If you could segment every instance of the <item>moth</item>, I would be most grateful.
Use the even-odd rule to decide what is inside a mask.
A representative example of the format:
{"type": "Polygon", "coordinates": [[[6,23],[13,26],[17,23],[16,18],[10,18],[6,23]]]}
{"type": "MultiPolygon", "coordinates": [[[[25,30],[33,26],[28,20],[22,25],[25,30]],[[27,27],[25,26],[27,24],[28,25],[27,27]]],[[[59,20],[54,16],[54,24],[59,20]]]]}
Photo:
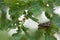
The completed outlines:
{"type": "Polygon", "coordinates": [[[51,22],[48,22],[44,23],[38,25],[39,28],[37,29],[44,28],[50,28],[51,22]]]}

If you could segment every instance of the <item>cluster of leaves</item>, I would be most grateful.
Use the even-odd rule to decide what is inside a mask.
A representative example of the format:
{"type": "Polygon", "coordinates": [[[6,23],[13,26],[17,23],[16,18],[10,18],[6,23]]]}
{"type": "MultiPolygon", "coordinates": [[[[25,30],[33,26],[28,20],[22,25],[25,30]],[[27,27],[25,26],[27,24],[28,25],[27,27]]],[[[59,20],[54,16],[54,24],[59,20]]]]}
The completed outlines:
{"type": "Polygon", "coordinates": [[[10,40],[58,40],[53,36],[55,32],[58,32],[60,26],[60,16],[57,15],[57,14],[54,14],[54,12],[53,11],[55,10],[53,9],[55,6],[60,6],[60,3],[59,2],[60,2],[60,0],[0,0],[0,11],[2,12],[0,13],[1,17],[0,17],[0,30],[5,30],[5,31],[9,31],[10,29],[18,27],[17,33],[12,35],[12,38],[10,40]],[[42,29],[37,30],[34,34],[29,35],[29,33],[27,32],[28,29],[23,26],[24,22],[26,19],[30,18],[35,21],[38,22],[38,20],[35,17],[39,15],[42,13],[42,11],[45,11],[45,14],[47,18],[49,18],[51,23],[50,28],[42,28],[42,29]],[[9,10],[9,14],[11,17],[12,20],[9,20],[6,17],[7,12],[4,9],[7,7],[9,7],[11,9],[9,10]],[[26,15],[24,16],[25,18],[21,21],[18,20],[19,17],[20,17],[21,15],[26,15]],[[23,34],[21,34],[23,30],[25,34],[23,35],[23,34]],[[28,10],[28,12],[26,13],[25,10],[28,10]],[[19,22],[21,22],[20,24],[19,22]],[[32,15],[34,15],[32,16],[32,15]],[[21,25],[19,26],[19,25],[21,25]],[[33,17],[34,16],[34,17],[33,17]]]}

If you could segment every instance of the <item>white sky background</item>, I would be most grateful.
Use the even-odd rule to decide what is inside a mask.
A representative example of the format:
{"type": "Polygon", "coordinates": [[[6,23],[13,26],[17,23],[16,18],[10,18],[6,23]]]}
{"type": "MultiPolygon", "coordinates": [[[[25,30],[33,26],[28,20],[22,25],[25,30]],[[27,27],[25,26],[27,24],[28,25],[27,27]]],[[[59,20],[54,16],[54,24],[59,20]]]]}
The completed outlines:
{"type": "MultiPolygon", "coordinates": [[[[29,19],[25,21],[24,26],[26,26],[26,28],[30,28],[28,29],[35,30],[36,29],[37,31],[38,27],[38,23],[37,23],[34,21],[30,19],[29,19]]],[[[44,14],[44,12],[39,16],[37,16],[37,18],[40,22],[41,20],[41,23],[49,21],[49,18],[48,20],[44,14]]],[[[60,6],[53,8],[56,10],[54,12],[59,15],[60,15],[60,6]]],[[[12,29],[8,32],[11,36],[13,33],[16,33],[17,28],[16,29],[12,29]]],[[[9,13],[8,15],[9,11],[8,13],[9,10],[10,9],[6,10],[8,17],[6,18],[11,20],[10,17],[9,13]]],[[[58,40],[60,40],[60,35],[56,33],[55,36],[56,36],[58,40]]],[[[23,16],[22,17],[23,19],[23,16]]]]}

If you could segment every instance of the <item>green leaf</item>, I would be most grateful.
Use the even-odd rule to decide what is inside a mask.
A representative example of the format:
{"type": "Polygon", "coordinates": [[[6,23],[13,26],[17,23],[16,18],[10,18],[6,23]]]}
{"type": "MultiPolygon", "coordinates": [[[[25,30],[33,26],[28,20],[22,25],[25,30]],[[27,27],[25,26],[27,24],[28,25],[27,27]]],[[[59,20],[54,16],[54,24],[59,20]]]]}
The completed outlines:
{"type": "Polygon", "coordinates": [[[0,5],[3,5],[1,4],[5,1],[4,0],[0,0],[0,5]]]}
{"type": "Polygon", "coordinates": [[[10,6],[15,4],[17,1],[18,0],[12,0],[14,1],[10,0],[4,0],[4,3],[10,6]]]}
{"type": "Polygon", "coordinates": [[[52,21],[52,25],[53,23],[56,27],[60,28],[60,16],[59,16],[56,14],[55,14],[51,21],[52,21]]]}
{"type": "Polygon", "coordinates": [[[5,29],[7,30],[8,28],[9,23],[7,26],[8,21],[6,17],[6,11],[5,13],[2,9],[1,20],[0,18],[1,24],[0,22],[1,26],[0,29],[6,30],[5,29]]]}
{"type": "Polygon", "coordinates": [[[18,26],[18,20],[11,21],[6,18],[6,11],[5,13],[2,9],[2,14],[0,19],[0,23],[1,27],[0,25],[0,30],[6,30],[7,32],[8,28],[10,29],[15,27],[18,26]],[[15,24],[16,24],[16,25],[15,26],[15,24]]]}
{"type": "Polygon", "coordinates": [[[4,0],[0,0],[0,4],[1,6],[3,2],[4,4],[4,0]]]}
{"type": "Polygon", "coordinates": [[[39,20],[35,18],[33,18],[35,17],[30,17],[33,21],[37,22],[39,20]]]}
{"type": "Polygon", "coordinates": [[[53,33],[54,32],[50,30],[52,29],[47,29],[45,33],[45,40],[58,40],[54,37],[53,33]]]}
{"type": "Polygon", "coordinates": [[[14,5],[10,7],[10,15],[18,15],[16,14],[20,15],[18,13],[20,9],[20,7],[16,5],[14,5]]]}
{"type": "Polygon", "coordinates": [[[9,32],[3,31],[0,30],[0,40],[10,40],[10,35],[7,33],[9,32]]]}
{"type": "Polygon", "coordinates": [[[18,26],[17,34],[22,32],[21,28],[22,27],[18,26]]]}
{"type": "Polygon", "coordinates": [[[22,34],[19,33],[18,35],[17,33],[13,35],[10,40],[20,40],[22,38],[22,34]]]}
{"type": "Polygon", "coordinates": [[[34,33],[34,36],[35,40],[39,40],[43,35],[43,30],[40,29],[38,30],[34,33]]]}
{"type": "Polygon", "coordinates": [[[54,6],[47,4],[50,5],[44,8],[45,9],[45,13],[46,17],[50,19],[51,20],[53,16],[53,10],[54,12],[53,7],[54,6]]]}
{"type": "Polygon", "coordinates": [[[28,39],[26,34],[25,36],[26,28],[21,28],[23,29],[22,31],[20,27],[18,27],[17,33],[13,34],[11,40],[27,40],[28,39]],[[24,32],[23,33],[23,31],[24,31],[24,32]]]}
{"type": "Polygon", "coordinates": [[[45,40],[57,40],[55,37],[47,34],[45,36],[45,40]]]}
{"type": "Polygon", "coordinates": [[[56,6],[60,6],[60,0],[56,0],[54,3],[56,6]]]}
{"type": "Polygon", "coordinates": [[[27,35],[23,36],[22,37],[20,40],[27,40],[29,39],[25,36],[27,35]]]}
{"type": "Polygon", "coordinates": [[[45,12],[46,17],[51,20],[53,16],[52,13],[49,13],[45,12]]]}
{"type": "Polygon", "coordinates": [[[42,8],[39,3],[39,2],[34,1],[33,3],[30,3],[29,11],[31,11],[32,12],[34,16],[36,16],[40,14],[41,14],[42,8]]]}

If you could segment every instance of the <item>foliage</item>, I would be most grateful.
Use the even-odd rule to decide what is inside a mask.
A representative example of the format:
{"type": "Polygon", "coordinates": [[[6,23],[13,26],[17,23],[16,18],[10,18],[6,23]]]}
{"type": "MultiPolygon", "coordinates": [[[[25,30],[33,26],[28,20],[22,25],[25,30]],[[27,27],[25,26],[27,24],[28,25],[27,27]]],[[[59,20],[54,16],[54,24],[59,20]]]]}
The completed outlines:
{"type": "MultiPolygon", "coordinates": [[[[7,31],[8,32],[10,29],[15,28],[17,27],[18,28],[17,33],[16,33],[11,36],[11,38],[9,40],[58,40],[54,37],[54,33],[55,33],[59,31],[59,28],[60,28],[60,16],[58,16],[57,14],[54,14],[54,12],[53,11],[55,10],[53,9],[55,6],[60,6],[60,3],[59,2],[60,2],[60,0],[0,0],[0,10],[1,12],[0,12],[0,15],[1,17],[0,17],[0,30],[2,30],[4,32],[4,31],[7,31]],[[42,13],[42,11],[45,11],[45,14],[47,18],[50,19],[51,24],[50,27],[47,28],[47,27],[44,27],[44,28],[39,28],[36,32],[30,34],[27,32],[28,28],[26,28],[23,25],[26,19],[27,20],[28,18],[30,18],[36,22],[38,22],[38,19],[36,19],[36,16],[40,15],[42,13]],[[11,9],[9,10],[10,19],[7,19],[6,14],[7,14],[6,9],[5,9],[7,7],[11,9]],[[23,20],[20,21],[20,20],[17,19],[22,15],[24,15],[24,17],[23,20]],[[25,10],[28,10],[28,12],[25,12],[25,10]],[[21,34],[23,30],[24,34],[21,34]],[[47,5],[49,5],[48,7],[47,5]],[[21,22],[20,24],[19,22],[21,22]],[[33,17],[33,16],[35,16],[33,17]],[[17,24],[15,25],[15,24],[17,24]],[[52,15],[52,16],[51,15],[52,15]]],[[[1,35],[0,38],[1,38],[1,36],[4,38],[1,34],[2,34],[2,32],[0,32],[0,35],[1,35]]],[[[2,39],[2,40],[5,40],[5,39],[2,39]]],[[[8,36],[6,36],[7,38],[8,36]]],[[[7,33],[6,34],[7,34],[7,33]]],[[[1,39],[0,40],[1,40],[1,39]]],[[[7,40],[7,39],[6,40],[7,40]]]]}

